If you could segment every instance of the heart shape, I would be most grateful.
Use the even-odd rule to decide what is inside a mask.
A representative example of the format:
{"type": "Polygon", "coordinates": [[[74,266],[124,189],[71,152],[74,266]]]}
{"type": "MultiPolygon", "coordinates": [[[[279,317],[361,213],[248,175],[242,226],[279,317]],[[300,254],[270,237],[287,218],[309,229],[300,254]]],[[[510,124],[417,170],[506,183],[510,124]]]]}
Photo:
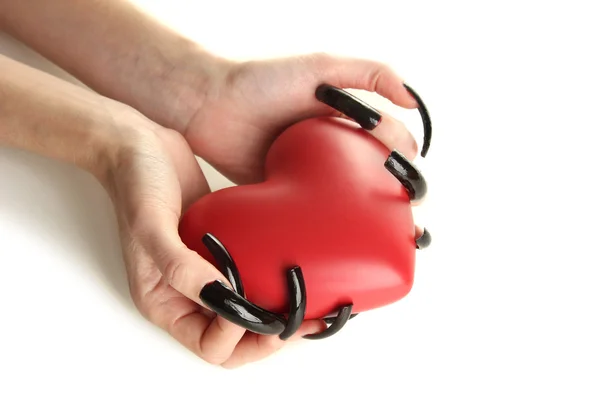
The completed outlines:
{"type": "MultiPolygon", "coordinates": [[[[250,314],[241,317],[247,328],[260,333],[275,333],[289,337],[304,319],[332,319],[341,308],[337,330],[350,318],[350,312],[358,313],[385,306],[400,300],[411,291],[414,276],[416,241],[411,205],[411,193],[392,170],[394,159],[385,146],[356,123],[342,118],[322,117],[304,120],[286,129],[274,142],[267,155],[264,183],[225,188],[203,197],[189,208],[181,220],[180,235],[185,244],[213,264],[219,266],[233,285],[239,296],[230,300],[229,308],[252,307],[247,313],[269,320],[270,329],[258,329],[250,314]],[[290,320],[284,319],[287,312],[290,320]]],[[[240,322],[240,316],[233,317],[221,307],[222,315],[235,322],[240,322]]],[[[400,157],[400,164],[408,161],[400,157]]]]}

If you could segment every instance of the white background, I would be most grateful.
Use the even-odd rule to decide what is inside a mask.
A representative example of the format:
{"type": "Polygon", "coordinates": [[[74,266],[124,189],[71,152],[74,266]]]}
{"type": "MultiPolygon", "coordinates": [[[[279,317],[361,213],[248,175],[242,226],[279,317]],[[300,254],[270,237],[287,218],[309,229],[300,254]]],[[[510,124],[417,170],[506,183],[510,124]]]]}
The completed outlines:
{"type": "MultiPolygon", "coordinates": [[[[600,399],[600,330],[598,172],[599,101],[598,20],[593,1],[520,1],[488,2],[296,1],[201,2],[137,0],[151,13],[219,54],[242,59],[321,51],[378,59],[389,63],[422,95],[431,112],[434,129],[432,147],[427,159],[417,161],[430,183],[429,199],[415,211],[417,221],[430,229],[434,240],[427,252],[419,252],[415,288],[402,302],[358,316],[335,338],[290,346],[264,361],[231,372],[207,365],[139,316],[129,299],[111,204],[99,186],[88,175],[56,162],[8,149],[0,149],[0,399],[43,398],[81,399],[134,398],[139,399],[340,398],[348,396],[413,399],[531,399],[535,398],[600,399]]],[[[3,37],[0,52],[63,76],[61,72],[19,45],[3,37]]],[[[420,141],[420,121],[416,111],[398,110],[382,99],[360,93],[363,98],[404,120],[420,141]]],[[[208,175],[215,190],[229,183],[214,174],[208,175]]]]}

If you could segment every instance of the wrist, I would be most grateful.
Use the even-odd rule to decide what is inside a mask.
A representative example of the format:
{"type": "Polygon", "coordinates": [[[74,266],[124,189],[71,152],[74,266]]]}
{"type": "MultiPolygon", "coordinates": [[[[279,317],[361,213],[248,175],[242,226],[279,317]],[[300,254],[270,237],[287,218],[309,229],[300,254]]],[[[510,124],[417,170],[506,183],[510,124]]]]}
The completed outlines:
{"type": "Polygon", "coordinates": [[[105,114],[101,116],[100,120],[89,133],[85,142],[80,144],[83,148],[83,153],[79,155],[76,165],[90,173],[108,190],[113,186],[114,175],[123,168],[123,163],[133,158],[136,152],[144,147],[144,143],[155,137],[158,126],[136,110],[126,105],[106,99],[105,114]]]}
{"type": "Polygon", "coordinates": [[[222,85],[234,62],[211,53],[195,43],[185,42],[168,57],[161,60],[162,66],[157,69],[158,73],[154,74],[149,85],[147,80],[138,83],[154,90],[147,90],[145,97],[145,103],[138,109],[142,110],[149,109],[148,116],[159,125],[179,132],[184,134],[191,120],[205,102],[213,96],[222,85]],[[160,92],[160,96],[155,95],[160,92]]]}

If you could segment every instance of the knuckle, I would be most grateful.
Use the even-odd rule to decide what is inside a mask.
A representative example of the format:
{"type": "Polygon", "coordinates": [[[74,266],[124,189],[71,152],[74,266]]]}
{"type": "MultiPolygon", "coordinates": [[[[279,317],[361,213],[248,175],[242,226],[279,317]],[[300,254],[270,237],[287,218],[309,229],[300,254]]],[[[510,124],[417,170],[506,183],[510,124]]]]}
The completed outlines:
{"type": "Polygon", "coordinates": [[[365,77],[366,81],[364,86],[366,86],[368,91],[379,92],[380,83],[382,77],[389,74],[390,69],[387,65],[381,64],[376,64],[373,68],[370,73],[366,74],[365,77]]]}
{"type": "Polygon", "coordinates": [[[164,278],[167,283],[174,288],[177,289],[182,287],[185,280],[185,276],[186,272],[185,263],[181,257],[173,257],[168,259],[168,260],[164,266],[162,272],[164,278]]]}
{"type": "Polygon", "coordinates": [[[330,54],[326,52],[320,51],[322,52],[315,52],[302,56],[301,58],[309,68],[314,69],[318,71],[325,70],[332,64],[334,57],[330,54]]]}

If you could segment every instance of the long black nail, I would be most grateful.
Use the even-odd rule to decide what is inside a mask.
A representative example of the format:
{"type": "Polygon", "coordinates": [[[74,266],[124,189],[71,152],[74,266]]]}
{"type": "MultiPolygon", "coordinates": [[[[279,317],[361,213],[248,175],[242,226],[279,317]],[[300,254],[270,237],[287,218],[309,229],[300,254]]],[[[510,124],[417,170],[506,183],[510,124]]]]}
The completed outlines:
{"type": "Polygon", "coordinates": [[[206,306],[222,317],[252,332],[265,335],[277,335],[285,330],[286,322],[284,318],[255,305],[233,291],[218,280],[204,286],[200,293],[200,298],[206,306]]]}
{"type": "Polygon", "coordinates": [[[339,332],[344,326],[351,317],[353,305],[350,304],[341,308],[338,314],[332,324],[328,328],[321,332],[314,334],[309,334],[302,337],[306,339],[317,340],[327,338],[339,332]]]}
{"type": "Polygon", "coordinates": [[[307,304],[306,289],[301,267],[295,267],[287,271],[288,288],[288,292],[290,295],[290,309],[287,323],[285,329],[279,336],[281,340],[287,340],[298,330],[304,320],[305,312],[307,304]]]}
{"type": "Polygon", "coordinates": [[[213,235],[209,233],[206,233],[202,240],[205,246],[210,252],[214,258],[221,273],[226,276],[229,281],[232,285],[234,289],[240,296],[245,297],[245,295],[240,275],[236,265],[230,254],[223,244],[213,235]]]}
{"type": "Polygon", "coordinates": [[[411,201],[417,201],[422,199],[427,194],[427,184],[424,177],[414,165],[398,151],[393,150],[384,164],[386,169],[390,172],[401,182],[408,192],[411,201]]]}
{"type": "Polygon", "coordinates": [[[417,249],[426,249],[430,245],[432,240],[431,235],[428,230],[424,227],[423,233],[420,237],[416,239],[416,245],[417,249]]]}
{"type": "Polygon", "coordinates": [[[374,129],[381,122],[382,116],[378,111],[355,96],[339,88],[326,84],[321,84],[316,91],[316,98],[320,101],[326,104],[347,116],[357,122],[363,129],[370,130],[374,129]]]}
{"type": "MultiPolygon", "coordinates": [[[[336,317],[327,317],[323,318],[323,321],[328,324],[332,324],[337,319],[337,315],[336,317]]],[[[350,318],[348,319],[350,320],[360,314],[358,313],[354,313],[356,314],[351,314],[350,318]]]]}
{"type": "Polygon", "coordinates": [[[431,144],[432,134],[432,128],[430,116],[428,110],[423,101],[416,91],[411,87],[405,83],[404,84],[405,87],[414,98],[418,105],[418,109],[423,123],[424,133],[424,138],[423,147],[421,153],[421,157],[425,157],[429,150],[431,144]]]}

